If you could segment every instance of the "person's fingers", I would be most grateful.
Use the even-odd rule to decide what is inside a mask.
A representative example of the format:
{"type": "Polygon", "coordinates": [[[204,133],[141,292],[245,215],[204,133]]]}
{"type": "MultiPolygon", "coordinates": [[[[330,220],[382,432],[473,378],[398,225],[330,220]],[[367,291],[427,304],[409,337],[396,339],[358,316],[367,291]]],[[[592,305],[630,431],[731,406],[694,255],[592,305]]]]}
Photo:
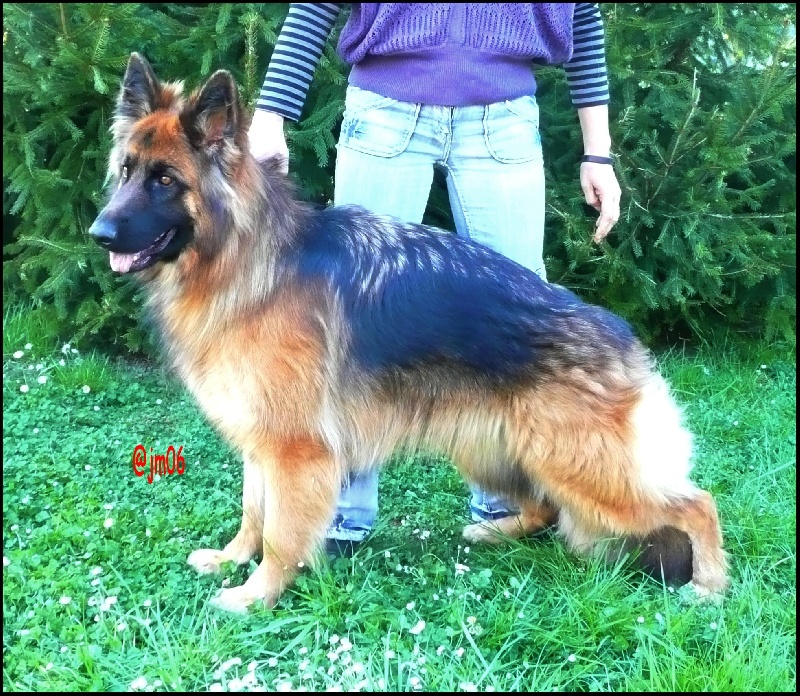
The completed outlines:
{"type": "Polygon", "coordinates": [[[596,230],[593,239],[597,244],[605,238],[619,219],[620,211],[620,203],[619,194],[613,189],[606,194],[600,196],[601,200],[600,215],[596,224],[596,230]]]}
{"type": "Polygon", "coordinates": [[[582,177],[581,180],[581,185],[585,198],[587,204],[591,206],[596,210],[600,210],[601,206],[601,202],[592,182],[591,181],[582,177]]]}

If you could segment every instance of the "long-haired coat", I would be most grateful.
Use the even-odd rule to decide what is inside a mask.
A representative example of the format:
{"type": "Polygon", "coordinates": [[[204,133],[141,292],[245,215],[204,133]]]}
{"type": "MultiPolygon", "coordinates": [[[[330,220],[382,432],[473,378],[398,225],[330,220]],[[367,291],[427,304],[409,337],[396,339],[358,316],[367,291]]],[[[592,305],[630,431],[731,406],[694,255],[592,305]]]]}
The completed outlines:
{"type": "MultiPolygon", "coordinates": [[[[514,499],[521,513],[496,524],[509,536],[528,534],[554,521],[574,549],[587,552],[608,536],[643,539],[668,579],[688,563],[698,593],[720,593],[726,586],[726,564],[714,500],[689,481],[691,438],[663,379],[654,370],[650,356],[623,321],[486,248],[426,226],[407,224],[352,206],[315,210],[295,199],[284,175],[250,157],[236,85],[228,72],[216,72],[198,92],[184,99],[180,85],[160,83],[143,57],[131,55],[116,109],[110,175],[117,186],[90,231],[118,272],[135,272],[144,284],[172,364],[211,421],[244,457],[243,517],[240,532],[221,550],[196,550],[188,560],[200,572],[216,571],[226,559],[241,564],[262,553],[262,563],[242,586],[222,590],[215,604],[240,611],[260,598],[272,605],[315,549],[332,517],[343,476],[387,458],[398,446],[448,454],[466,479],[514,499]]],[[[487,528],[470,524],[463,533],[470,540],[493,540],[487,528]]]]}

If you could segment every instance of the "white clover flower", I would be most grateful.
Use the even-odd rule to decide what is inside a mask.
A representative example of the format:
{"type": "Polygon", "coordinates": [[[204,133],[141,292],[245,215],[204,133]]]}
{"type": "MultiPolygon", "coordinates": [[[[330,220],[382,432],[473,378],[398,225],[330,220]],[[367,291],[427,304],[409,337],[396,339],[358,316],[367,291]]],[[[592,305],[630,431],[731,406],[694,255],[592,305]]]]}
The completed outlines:
{"type": "Polygon", "coordinates": [[[60,359],[58,364],[62,367],[63,367],[67,364],[66,363],[64,359],[60,359]]]}
{"type": "Polygon", "coordinates": [[[386,650],[385,655],[386,658],[391,660],[395,658],[396,654],[394,650],[388,649],[390,650],[386,650]]]}
{"type": "Polygon", "coordinates": [[[114,504],[112,503],[107,503],[103,505],[103,506],[105,510],[111,510],[114,508],[114,504]]]}
{"type": "Polygon", "coordinates": [[[299,648],[298,653],[302,655],[307,654],[308,650],[309,649],[305,646],[301,646],[303,647],[299,648]]]}
{"type": "Polygon", "coordinates": [[[338,650],[343,651],[348,651],[352,648],[352,644],[348,638],[344,636],[341,640],[338,650]]]}
{"type": "Polygon", "coordinates": [[[329,644],[334,645],[339,642],[340,638],[337,634],[333,634],[329,639],[329,644]]]}
{"type": "Polygon", "coordinates": [[[710,628],[713,630],[716,630],[717,628],[717,623],[712,621],[710,624],[710,628]]]}
{"type": "Polygon", "coordinates": [[[38,434],[40,430],[38,427],[36,427],[32,429],[33,434],[38,434]]]}
{"type": "Polygon", "coordinates": [[[21,503],[25,505],[27,505],[30,501],[30,497],[28,494],[21,499],[21,503]]]}
{"type": "Polygon", "coordinates": [[[459,688],[463,691],[470,692],[477,692],[477,686],[472,682],[462,682],[459,684],[459,688]]]}
{"type": "Polygon", "coordinates": [[[243,685],[240,679],[236,678],[232,678],[228,683],[228,687],[230,691],[237,692],[241,690],[243,685]]]}
{"type": "Polygon", "coordinates": [[[27,350],[31,350],[33,346],[30,342],[28,343],[26,343],[24,347],[26,351],[27,350]]]}
{"type": "Polygon", "coordinates": [[[413,601],[406,603],[406,610],[413,610],[415,606],[415,602],[413,601]]]}
{"type": "Polygon", "coordinates": [[[469,572],[470,568],[466,565],[456,562],[455,565],[455,569],[456,575],[460,575],[469,572]]]}
{"type": "Polygon", "coordinates": [[[569,662],[574,663],[576,660],[577,659],[575,655],[574,654],[570,654],[567,659],[569,662]]]}
{"type": "Polygon", "coordinates": [[[69,353],[71,347],[69,343],[67,343],[63,345],[61,350],[62,354],[66,354],[65,355],[69,353]]]}
{"type": "Polygon", "coordinates": [[[272,657],[268,659],[267,663],[269,667],[276,667],[278,664],[278,660],[276,657],[272,657]]]}
{"type": "Polygon", "coordinates": [[[136,679],[132,681],[130,685],[130,689],[134,691],[138,690],[142,690],[146,688],[148,683],[146,678],[143,676],[141,676],[136,679]]]}
{"type": "Polygon", "coordinates": [[[26,384],[22,384],[19,388],[20,392],[25,393],[27,393],[29,390],[29,386],[26,384]]]}
{"type": "Polygon", "coordinates": [[[212,692],[220,692],[224,691],[223,687],[221,683],[212,683],[209,687],[209,691],[212,692]]]}
{"type": "Polygon", "coordinates": [[[438,645],[436,652],[437,656],[440,656],[445,652],[446,648],[444,645],[440,645],[439,647],[438,645]]]}
{"type": "Polygon", "coordinates": [[[458,647],[454,652],[454,653],[458,658],[462,657],[465,651],[463,647],[458,647]]]}
{"type": "Polygon", "coordinates": [[[645,618],[643,616],[639,616],[637,619],[637,622],[641,624],[642,624],[645,622],[645,618]]]}
{"type": "Polygon", "coordinates": [[[411,628],[409,632],[413,635],[419,635],[425,628],[426,624],[424,620],[419,620],[415,626],[411,628]]]}
{"type": "Polygon", "coordinates": [[[10,560],[8,557],[4,556],[3,557],[3,565],[4,567],[8,567],[10,564],[10,560]]]}
{"type": "Polygon", "coordinates": [[[474,626],[477,620],[475,616],[470,616],[466,618],[467,623],[471,626],[474,626]]]}
{"type": "Polygon", "coordinates": [[[162,400],[161,399],[157,399],[156,402],[157,405],[161,405],[162,404],[162,400]]]}
{"type": "Polygon", "coordinates": [[[241,665],[242,661],[240,657],[235,657],[228,660],[221,665],[219,669],[223,673],[229,669],[234,666],[241,665]]]}
{"type": "Polygon", "coordinates": [[[128,627],[126,623],[124,622],[120,622],[116,627],[117,632],[122,632],[126,631],[128,627]]]}
{"type": "Polygon", "coordinates": [[[391,552],[388,550],[387,549],[384,553],[385,558],[387,558],[387,559],[391,557],[391,552]]]}
{"type": "Polygon", "coordinates": [[[104,527],[107,529],[112,527],[114,523],[113,519],[109,518],[107,518],[104,522],[104,527]]]}
{"type": "Polygon", "coordinates": [[[94,405],[93,408],[94,411],[96,412],[100,410],[100,407],[98,405],[94,405]]]}
{"type": "Polygon", "coordinates": [[[46,384],[48,379],[46,375],[40,375],[37,379],[38,383],[43,385],[46,384]]]}
{"type": "Polygon", "coordinates": [[[59,599],[59,603],[63,605],[69,605],[72,601],[71,597],[67,596],[63,596],[59,599]]]}
{"type": "Polygon", "coordinates": [[[15,359],[19,359],[23,357],[24,356],[24,352],[22,350],[18,350],[13,353],[13,358],[15,359]]]}
{"type": "Polygon", "coordinates": [[[82,388],[83,393],[86,394],[90,393],[91,389],[89,386],[90,385],[84,385],[82,388]]]}
{"type": "Polygon", "coordinates": [[[419,677],[413,676],[409,678],[409,684],[414,688],[415,688],[419,687],[420,683],[420,681],[419,677]]]}
{"type": "Polygon", "coordinates": [[[328,653],[327,652],[327,657],[331,662],[335,662],[339,658],[339,654],[336,652],[332,651],[328,653]]]}

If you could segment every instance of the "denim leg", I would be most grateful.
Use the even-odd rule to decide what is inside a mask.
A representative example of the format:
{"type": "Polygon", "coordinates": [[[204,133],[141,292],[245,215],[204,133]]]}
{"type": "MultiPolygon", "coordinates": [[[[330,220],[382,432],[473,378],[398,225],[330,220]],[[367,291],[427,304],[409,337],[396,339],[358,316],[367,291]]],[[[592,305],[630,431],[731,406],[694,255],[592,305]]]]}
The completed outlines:
{"type": "MultiPolygon", "coordinates": [[[[403,221],[419,223],[423,216],[432,184],[434,156],[431,149],[434,143],[418,130],[419,106],[390,100],[365,90],[348,87],[346,105],[337,152],[334,205],[356,204],[376,213],[394,216],[403,221]]],[[[378,470],[373,469],[367,473],[350,475],[342,488],[334,520],[327,537],[344,540],[362,540],[373,526],[378,511],[378,470]]]]}
{"type": "Polygon", "coordinates": [[[341,540],[360,541],[364,539],[372,528],[376,519],[378,508],[378,470],[374,469],[368,472],[356,474],[351,473],[343,483],[334,519],[327,533],[327,537],[341,540]]]}
{"type": "MultiPolygon", "coordinates": [[[[455,110],[453,122],[453,144],[446,162],[449,195],[458,233],[488,246],[546,279],[542,255],[543,247],[545,202],[543,159],[538,129],[538,108],[533,97],[523,98],[482,107],[465,107],[455,110]]],[[[471,485],[470,511],[474,521],[498,519],[518,512],[512,502],[471,485]]]]}

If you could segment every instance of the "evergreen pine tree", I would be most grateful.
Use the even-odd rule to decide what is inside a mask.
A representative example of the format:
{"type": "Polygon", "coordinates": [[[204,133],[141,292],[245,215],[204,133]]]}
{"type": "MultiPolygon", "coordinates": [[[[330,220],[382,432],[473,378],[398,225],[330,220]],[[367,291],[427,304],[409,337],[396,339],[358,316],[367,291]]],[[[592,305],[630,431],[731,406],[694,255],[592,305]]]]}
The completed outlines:
{"type": "MultiPolygon", "coordinates": [[[[796,103],[795,6],[787,4],[637,4],[602,4],[611,87],[611,125],[623,194],[623,215],[609,240],[597,248],[590,240],[596,213],[585,207],[578,182],[581,137],[561,67],[537,67],[548,190],[546,257],[549,279],[572,287],[585,298],[617,310],[652,337],[668,326],[687,327],[697,336],[714,323],[795,336],[795,109],[796,103]]],[[[232,70],[252,108],[288,4],[268,4],[12,3],[4,5],[3,125],[4,219],[4,299],[32,301],[39,311],[56,313],[63,340],[90,335],[136,348],[143,344],[136,317],[135,284],[111,274],[105,254],[88,240],[85,233],[102,204],[111,117],[119,83],[131,50],[145,54],[163,79],[184,79],[191,89],[220,67],[232,70]]],[[[334,53],[335,33],[320,64],[300,123],[287,126],[293,171],[306,198],[328,204],[333,192],[333,150],[342,109],[347,69],[334,53]]],[[[440,179],[425,220],[452,226],[440,179]]]]}

